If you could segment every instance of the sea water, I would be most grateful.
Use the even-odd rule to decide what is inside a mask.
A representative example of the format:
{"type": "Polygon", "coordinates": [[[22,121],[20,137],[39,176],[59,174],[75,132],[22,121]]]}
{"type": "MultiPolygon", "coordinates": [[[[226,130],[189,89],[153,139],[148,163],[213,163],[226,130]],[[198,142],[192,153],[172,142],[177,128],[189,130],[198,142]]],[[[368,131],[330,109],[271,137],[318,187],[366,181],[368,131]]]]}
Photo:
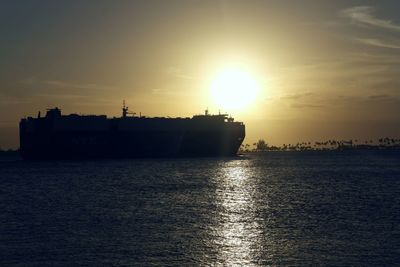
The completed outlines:
{"type": "Polygon", "coordinates": [[[279,266],[320,265],[343,266],[383,266],[400,264],[400,151],[316,151],[312,152],[272,152],[248,154],[233,158],[158,159],[82,161],[25,162],[17,159],[0,159],[0,266],[279,266]]]}

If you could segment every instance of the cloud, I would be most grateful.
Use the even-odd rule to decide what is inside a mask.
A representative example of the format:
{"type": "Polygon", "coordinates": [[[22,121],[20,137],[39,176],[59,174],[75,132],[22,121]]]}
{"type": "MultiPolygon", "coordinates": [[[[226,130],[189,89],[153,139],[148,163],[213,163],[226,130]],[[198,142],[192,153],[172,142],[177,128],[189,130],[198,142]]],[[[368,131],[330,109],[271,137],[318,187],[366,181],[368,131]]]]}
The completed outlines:
{"type": "Polygon", "coordinates": [[[298,103],[294,103],[290,106],[293,108],[319,108],[323,107],[323,105],[315,104],[298,103]]]}
{"type": "Polygon", "coordinates": [[[356,22],[364,25],[377,27],[391,30],[400,32],[400,25],[394,23],[390,20],[385,20],[377,18],[372,13],[376,10],[372,7],[368,6],[355,6],[357,7],[352,7],[341,11],[341,15],[345,17],[349,18],[356,22]]]}
{"type": "Polygon", "coordinates": [[[345,96],[343,95],[327,98],[323,102],[328,106],[346,106],[350,107],[355,106],[360,106],[360,105],[364,106],[366,105],[372,108],[371,104],[394,104],[397,108],[400,103],[400,97],[396,95],[392,94],[374,94],[372,95],[364,95],[366,96],[358,95],[349,95],[345,96]]]}
{"type": "Polygon", "coordinates": [[[97,84],[98,83],[83,83],[69,82],[61,80],[39,79],[35,77],[28,77],[30,78],[20,80],[15,83],[13,87],[8,88],[3,94],[9,97],[7,98],[2,97],[0,92],[0,103],[14,104],[23,103],[27,101],[46,103],[53,103],[57,102],[66,103],[73,103],[77,105],[80,103],[85,103],[82,105],[96,105],[100,103],[106,105],[109,103],[115,103],[115,101],[121,99],[116,92],[124,93],[124,88],[120,87],[97,84]]]}
{"type": "MultiPolygon", "coordinates": [[[[297,108],[301,109],[306,108],[318,108],[323,107],[323,106],[319,104],[305,103],[303,102],[308,100],[309,101],[314,102],[311,100],[309,100],[309,97],[313,97],[315,99],[314,95],[318,98],[315,93],[311,92],[300,92],[302,93],[287,94],[279,97],[280,100],[287,101],[290,103],[290,107],[293,108],[297,108]]],[[[320,100],[316,101],[319,102],[319,101],[320,100]]]]}
{"type": "Polygon", "coordinates": [[[390,97],[389,95],[385,94],[380,94],[378,95],[371,95],[367,97],[370,99],[374,99],[372,100],[379,99],[389,99],[390,97]]]}
{"type": "Polygon", "coordinates": [[[383,90],[388,92],[389,91],[393,93],[399,92],[400,86],[400,81],[398,81],[394,79],[386,79],[388,80],[383,80],[372,85],[371,89],[378,90],[383,90]]]}
{"type": "Polygon", "coordinates": [[[165,89],[156,88],[151,90],[152,94],[161,95],[170,95],[174,93],[171,90],[165,89]]]}
{"type": "Polygon", "coordinates": [[[26,98],[17,97],[9,96],[11,95],[2,94],[0,91],[0,105],[18,105],[25,104],[23,105],[30,104],[31,102],[31,100],[26,98]]]}
{"type": "Polygon", "coordinates": [[[166,67],[165,72],[167,75],[182,79],[189,80],[193,79],[193,77],[184,73],[185,72],[181,69],[176,67],[171,66],[167,68],[166,67]]]}
{"type": "Polygon", "coordinates": [[[169,87],[165,88],[157,88],[151,89],[151,93],[154,95],[167,96],[186,96],[190,95],[190,92],[182,88],[176,87],[167,88],[169,87]]]}
{"type": "Polygon", "coordinates": [[[61,80],[43,80],[37,79],[34,77],[29,77],[26,79],[20,80],[19,83],[32,86],[35,85],[40,85],[40,86],[44,85],[48,87],[59,88],[79,89],[94,90],[110,90],[119,89],[119,88],[114,86],[102,85],[94,83],[79,83],[69,82],[61,80]]]}
{"type": "Polygon", "coordinates": [[[71,88],[80,89],[89,89],[91,90],[96,89],[101,90],[116,89],[116,87],[112,86],[106,86],[93,83],[73,83],[57,80],[44,80],[46,81],[42,81],[42,84],[55,87],[71,88]]]}
{"type": "Polygon", "coordinates": [[[377,102],[392,103],[397,105],[400,104],[400,97],[394,95],[382,94],[379,94],[375,95],[371,95],[367,97],[367,100],[375,102],[377,102]]]}
{"type": "Polygon", "coordinates": [[[280,99],[284,99],[295,100],[309,96],[311,96],[315,94],[311,92],[306,92],[304,93],[291,94],[285,95],[280,97],[280,99]]]}
{"type": "Polygon", "coordinates": [[[400,43],[398,44],[392,44],[385,41],[384,41],[377,39],[364,39],[360,38],[356,40],[360,41],[362,43],[369,45],[380,47],[395,49],[400,49],[400,43]]]}

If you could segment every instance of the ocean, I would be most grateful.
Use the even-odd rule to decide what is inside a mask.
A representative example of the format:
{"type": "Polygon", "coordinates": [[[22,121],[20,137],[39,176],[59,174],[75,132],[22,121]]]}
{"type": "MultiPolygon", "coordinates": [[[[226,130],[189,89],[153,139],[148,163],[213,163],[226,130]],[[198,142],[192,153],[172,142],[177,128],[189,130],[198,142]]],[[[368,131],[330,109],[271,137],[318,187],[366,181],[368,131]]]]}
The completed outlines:
{"type": "Polygon", "coordinates": [[[400,151],[311,151],[307,152],[272,152],[248,154],[233,158],[151,159],[122,160],[30,162],[9,158],[0,158],[0,266],[297,266],[392,266],[400,264],[400,151]]]}

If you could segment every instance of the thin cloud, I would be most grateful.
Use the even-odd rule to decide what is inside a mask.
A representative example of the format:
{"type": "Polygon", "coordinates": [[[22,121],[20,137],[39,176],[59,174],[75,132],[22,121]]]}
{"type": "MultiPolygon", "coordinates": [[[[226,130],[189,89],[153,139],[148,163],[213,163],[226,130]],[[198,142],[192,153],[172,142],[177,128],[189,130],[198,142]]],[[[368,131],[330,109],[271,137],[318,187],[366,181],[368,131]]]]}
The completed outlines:
{"type": "Polygon", "coordinates": [[[89,89],[91,90],[96,89],[101,90],[116,89],[116,87],[110,86],[106,86],[93,83],[73,83],[57,80],[46,80],[41,82],[44,84],[50,86],[67,88],[84,89],[89,89]]]}
{"type": "Polygon", "coordinates": [[[30,99],[18,97],[12,97],[7,95],[1,94],[0,95],[0,105],[15,105],[28,104],[33,102],[30,99]]]}
{"type": "Polygon", "coordinates": [[[387,99],[391,98],[389,95],[385,94],[380,94],[378,95],[371,95],[367,97],[370,99],[374,99],[372,100],[379,99],[387,99]]]}
{"type": "Polygon", "coordinates": [[[150,90],[152,91],[152,94],[161,95],[170,95],[174,93],[170,90],[166,89],[155,88],[155,89],[150,90]]]}
{"type": "Polygon", "coordinates": [[[79,83],[69,82],[61,80],[44,80],[38,79],[34,77],[29,77],[27,78],[19,81],[19,83],[29,85],[43,85],[51,87],[63,88],[78,89],[99,90],[109,90],[120,89],[119,87],[113,86],[104,85],[93,83],[79,83]]]}
{"type": "Polygon", "coordinates": [[[157,88],[151,89],[151,93],[154,95],[167,96],[187,96],[191,94],[186,91],[187,90],[179,89],[178,87],[175,87],[171,88],[157,88]]]}
{"type": "Polygon", "coordinates": [[[310,92],[307,92],[303,93],[291,94],[285,95],[280,97],[280,99],[285,99],[294,100],[314,95],[314,93],[310,92]]]}
{"type": "Polygon", "coordinates": [[[89,98],[91,96],[76,94],[65,93],[59,94],[61,93],[56,94],[46,93],[40,93],[42,94],[37,94],[38,97],[46,98],[47,99],[62,98],[66,100],[70,100],[83,99],[89,98]]]}
{"type": "Polygon", "coordinates": [[[357,7],[352,7],[341,11],[341,15],[345,17],[349,18],[358,23],[365,25],[377,27],[391,30],[396,31],[400,31],[400,25],[396,24],[390,20],[386,20],[378,18],[373,15],[373,12],[376,10],[372,7],[368,6],[355,6],[357,7]]]}
{"type": "Polygon", "coordinates": [[[295,103],[290,106],[293,108],[319,108],[323,107],[323,105],[313,104],[296,103],[295,103]]]}
{"type": "Polygon", "coordinates": [[[359,38],[358,41],[365,44],[379,47],[395,49],[400,49],[400,44],[392,44],[385,41],[384,41],[377,39],[368,39],[370,38],[365,39],[359,38]]]}
{"type": "Polygon", "coordinates": [[[353,95],[343,96],[343,95],[330,98],[326,98],[324,103],[327,105],[334,106],[339,106],[337,105],[344,106],[342,105],[347,106],[362,105],[374,103],[378,104],[381,103],[385,103],[400,104],[400,97],[392,94],[375,94],[373,95],[361,96],[357,96],[353,95]]]}
{"type": "Polygon", "coordinates": [[[372,95],[368,96],[368,100],[370,101],[377,102],[389,103],[393,103],[397,105],[400,104],[400,97],[399,97],[395,95],[382,94],[378,94],[376,95],[372,95]]]}
{"type": "Polygon", "coordinates": [[[170,66],[172,67],[165,68],[165,72],[167,75],[182,79],[189,80],[193,79],[193,77],[189,75],[185,74],[183,70],[179,68],[170,66]]]}

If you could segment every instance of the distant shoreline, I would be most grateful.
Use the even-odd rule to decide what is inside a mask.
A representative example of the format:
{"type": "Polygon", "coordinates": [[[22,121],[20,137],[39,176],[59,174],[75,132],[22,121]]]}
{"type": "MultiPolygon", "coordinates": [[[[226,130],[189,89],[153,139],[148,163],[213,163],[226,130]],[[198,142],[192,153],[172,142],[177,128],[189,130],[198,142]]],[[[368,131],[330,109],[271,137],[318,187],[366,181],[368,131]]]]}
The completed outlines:
{"type": "Polygon", "coordinates": [[[270,145],[263,139],[259,139],[258,142],[251,144],[242,144],[238,152],[246,152],[269,151],[335,151],[358,150],[400,150],[400,139],[394,138],[384,137],[386,138],[381,138],[375,141],[371,140],[361,141],[357,139],[343,140],[331,140],[311,142],[300,142],[292,144],[284,144],[281,146],[270,145]]]}
{"type": "Polygon", "coordinates": [[[372,151],[383,151],[381,152],[388,151],[400,151],[400,148],[385,149],[381,149],[377,148],[378,149],[322,149],[316,150],[318,149],[312,150],[313,149],[307,150],[264,150],[242,151],[238,151],[238,155],[254,154],[267,153],[296,153],[317,152],[351,152],[372,151]]]}
{"type": "Polygon", "coordinates": [[[239,154],[260,153],[269,152],[319,152],[350,151],[400,151],[400,147],[399,146],[393,147],[381,147],[375,146],[377,147],[362,148],[358,147],[346,148],[342,148],[322,149],[272,149],[256,150],[238,151],[239,154]]]}

